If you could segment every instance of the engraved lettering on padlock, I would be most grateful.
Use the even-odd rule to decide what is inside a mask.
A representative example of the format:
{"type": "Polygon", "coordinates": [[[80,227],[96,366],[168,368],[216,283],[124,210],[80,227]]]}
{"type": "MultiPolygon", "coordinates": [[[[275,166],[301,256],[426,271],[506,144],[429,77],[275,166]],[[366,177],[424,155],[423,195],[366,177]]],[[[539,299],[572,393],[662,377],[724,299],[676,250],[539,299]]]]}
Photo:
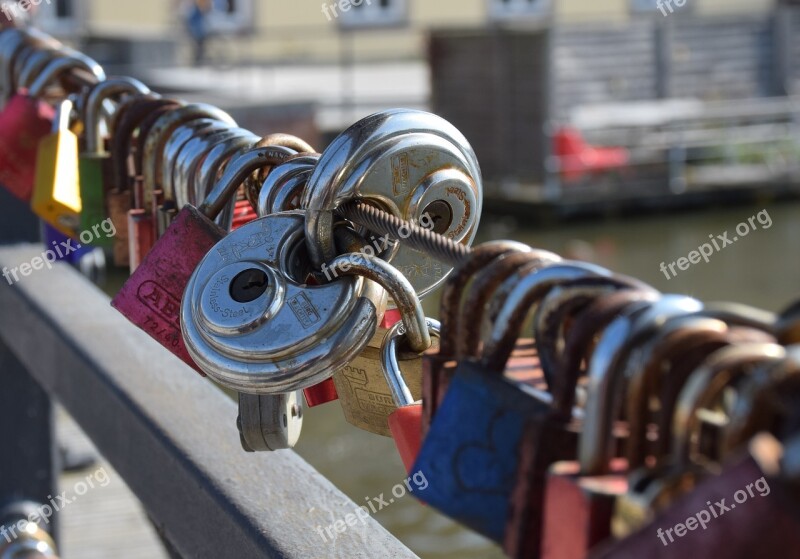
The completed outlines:
{"type": "Polygon", "coordinates": [[[393,192],[396,196],[408,194],[410,190],[409,173],[409,158],[407,153],[393,155],[391,163],[392,167],[392,178],[393,192]]]}
{"type": "Polygon", "coordinates": [[[301,324],[305,328],[309,328],[320,321],[321,318],[319,313],[312,303],[304,293],[300,293],[288,301],[290,308],[301,324]]]}

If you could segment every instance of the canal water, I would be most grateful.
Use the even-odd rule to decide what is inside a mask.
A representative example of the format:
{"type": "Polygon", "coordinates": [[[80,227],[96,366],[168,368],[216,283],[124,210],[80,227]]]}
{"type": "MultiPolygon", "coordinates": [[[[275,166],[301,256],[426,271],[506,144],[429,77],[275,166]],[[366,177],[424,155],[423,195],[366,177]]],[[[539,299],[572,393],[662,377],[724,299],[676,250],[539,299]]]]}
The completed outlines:
{"type": "MultiPolygon", "coordinates": [[[[522,220],[496,216],[484,218],[478,240],[514,239],[564,255],[589,260],[618,272],[635,276],[665,293],[689,294],[705,301],[734,301],[776,311],[800,297],[800,203],[771,203],[677,214],[647,215],[562,225],[542,229],[522,220]],[[701,245],[707,243],[713,250],[706,263],[699,254],[701,245]],[[663,261],[667,275],[660,268],[663,261]]],[[[375,518],[424,559],[489,559],[504,557],[498,548],[484,539],[466,530],[407,495],[394,499],[392,492],[406,477],[391,440],[352,428],[344,420],[339,405],[334,403],[307,411],[302,439],[296,450],[358,504],[372,505],[376,510],[375,518]]],[[[430,317],[438,314],[437,302],[434,297],[425,304],[430,317]]],[[[324,546],[325,525],[319,543],[324,546]]],[[[266,480],[264,483],[292,481],[266,480]]]]}

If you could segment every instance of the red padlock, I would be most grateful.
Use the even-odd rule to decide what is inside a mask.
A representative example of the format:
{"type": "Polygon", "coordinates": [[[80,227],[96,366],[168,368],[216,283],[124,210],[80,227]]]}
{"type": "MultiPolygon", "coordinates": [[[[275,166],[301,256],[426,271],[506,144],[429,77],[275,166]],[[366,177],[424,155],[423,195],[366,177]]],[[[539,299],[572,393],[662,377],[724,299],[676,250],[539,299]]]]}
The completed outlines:
{"type": "MultiPolygon", "coordinates": [[[[381,350],[382,364],[396,409],[388,418],[389,428],[399,453],[407,472],[411,473],[421,447],[422,435],[422,403],[414,401],[411,391],[405,383],[398,359],[398,350],[399,340],[405,333],[403,322],[398,322],[390,328],[383,342],[381,350]]],[[[431,319],[426,319],[428,328],[432,335],[440,336],[441,326],[438,321],[431,319]]]]}
{"type": "Polygon", "coordinates": [[[9,102],[0,114],[0,184],[20,200],[28,203],[31,199],[36,168],[36,157],[39,144],[51,131],[56,109],[46,103],[30,95],[24,90],[20,90],[9,102]]]}
{"type": "Polygon", "coordinates": [[[139,267],[112,301],[114,307],[185,362],[199,371],[185,347],[180,326],[180,309],[182,295],[193,272],[202,259],[227,233],[212,221],[222,210],[248,176],[265,165],[276,165],[295,153],[287,148],[273,147],[248,151],[231,162],[220,180],[200,207],[185,206],[139,267]]]}
{"type": "Polygon", "coordinates": [[[69,50],[67,56],[53,60],[49,63],[27,91],[22,89],[15,94],[0,114],[0,184],[4,185],[13,195],[25,202],[29,202],[32,196],[37,153],[40,142],[51,133],[55,112],[54,108],[41,100],[48,87],[64,74],[77,68],[93,74],[98,81],[106,78],[101,67],[93,60],[80,53],[69,50]]]}

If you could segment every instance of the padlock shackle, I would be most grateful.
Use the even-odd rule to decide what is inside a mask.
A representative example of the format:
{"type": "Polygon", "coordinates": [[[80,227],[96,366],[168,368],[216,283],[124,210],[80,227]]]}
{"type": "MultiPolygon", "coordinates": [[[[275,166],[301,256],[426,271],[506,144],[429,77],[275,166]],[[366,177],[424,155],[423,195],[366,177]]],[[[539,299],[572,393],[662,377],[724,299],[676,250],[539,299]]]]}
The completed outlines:
{"type": "Polygon", "coordinates": [[[530,311],[552,288],[563,283],[592,276],[605,277],[612,277],[612,273],[604,268],[592,264],[569,261],[563,261],[543,268],[534,265],[523,277],[512,276],[495,292],[492,303],[494,321],[489,338],[484,341],[484,348],[481,362],[487,370],[502,373],[520,335],[526,318],[530,311]]]}
{"type": "Polygon", "coordinates": [[[457,358],[458,341],[461,334],[461,303],[463,291],[475,274],[496,259],[510,253],[518,252],[523,253],[529,252],[533,249],[527,245],[513,241],[492,241],[474,247],[468,259],[454,270],[443,286],[441,295],[440,312],[441,327],[444,334],[440,341],[439,355],[446,359],[457,358]]]}
{"type": "MultiPolygon", "coordinates": [[[[687,354],[701,349],[725,346],[729,327],[721,320],[686,315],[671,318],[635,353],[634,358],[628,360],[624,374],[627,380],[623,401],[626,408],[629,433],[626,446],[629,469],[633,470],[645,466],[649,451],[648,427],[651,419],[650,413],[651,399],[661,395],[662,381],[682,384],[685,380],[672,374],[665,374],[664,367],[665,363],[671,364],[687,354]]],[[[660,401],[660,414],[670,415],[674,409],[669,402],[660,401]]],[[[666,458],[666,454],[655,452],[656,464],[661,464],[666,458]]],[[[666,432],[659,431],[659,438],[666,436],[666,432]]]]}
{"type": "Polygon", "coordinates": [[[256,205],[258,214],[262,216],[272,213],[276,213],[274,205],[276,200],[281,194],[288,181],[301,175],[306,183],[319,159],[321,154],[298,152],[298,155],[294,156],[271,170],[259,188],[256,205]]]}
{"type": "Polygon", "coordinates": [[[42,72],[31,85],[27,93],[33,97],[38,98],[42,96],[49,85],[62,74],[68,71],[79,69],[84,70],[93,76],[98,82],[106,80],[106,76],[102,67],[95,61],[86,55],[78,51],[72,49],[64,48],[66,56],[52,61],[46,66],[42,72]]]}
{"type": "Polygon", "coordinates": [[[251,149],[237,156],[229,162],[222,176],[217,182],[202,204],[198,207],[199,211],[212,220],[216,218],[229,202],[239,188],[252,173],[264,166],[274,166],[279,164],[296,153],[295,151],[285,147],[274,146],[270,147],[251,149]]]}
{"type": "Polygon", "coordinates": [[[52,130],[53,133],[70,130],[70,126],[72,119],[72,114],[75,104],[71,96],[70,95],[57,103],[55,117],[53,121],[52,130]]]}
{"type": "Polygon", "coordinates": [[[711,354],[700,367],[691,374],[678,399],[672,419],[673,423],[673,439],[671,452],[677,465],[685,465],[691,464],[693,456],[691,436],[702,426],[702,421],[698,414],[699,410],[708,406],[719,397],[724,388],[750,374],[753,367],[780,363],[787,358],[786,348],[776,344],[760,343],[725,347],[711,354]]]}
{"type": "MultiPolygon", "coordinates": [[[[395,406],[399,408],[410,406],[414,404],[415,400],[403,376],[398,359],[398,351],[400,339],[406,335],[404,323],[401,321],[392,326],[386,334],[381,346],[381,363],[395,406]]],[[[426,324],[429,334],[437,337],[441,336],[441,326],[440,322],[430,318],[426,318],[426,324]]]]}
{"type": "Polygon", "coordinates": [[[633,312],[629,315],[623,314],[612,322],[605,330],[590,360],[588,370],[588,394],[585,410],[584,428],[579,441],[579,460],[582,473],[586,475],[602,475],[608,471],[612,450],[611,446],[613,421],[620,415],[622,393],[624,386],[623,372],[625,363],[631,351],[671,317],[686,315],[702,309],[702,303],[694,298],[678,295],[664,295],[657,301],[633,312]]]}
{"type": "Polygon", "coordinates": [[[36,49],[25,61],[22,68],[18,69],[14,64],[14,77],[16,80],[17,88],[28,89],[42,69],[53,60],[67,55],[60,48],[48,46],[43,49],[36,49]]]}
{"type": "Polygon", "coordinates": [[[251,150],[259,137],[246,129],[237,128],[232,130],[236,134],[229,139],[213,147],[205,156],[201,164],[187,182],[187,192],[180,194],[185,196],[185,200],[192,205],[198,205],[207,198],[216,183],[221,177],[230,160],[237,154],[251,150]]]}
{"type": "Polygon", "coordinates": [[[161,156],[161,172],[160,183],[164,199],[175,201],[178,207],[176,196],[174,180],[174,173],[179,157],[189,145],[195,146],[198,142],[217,132],[231,130],[233,127],[223,121],[210,118],[200,118],[182,124],[174,130],[165,144],[161,156]]]}
{"type": "Polygon", "coordinates": [[[428,329],[428,324],[420,301],[413,287],[406,277],[396,268],[381,258],[362,253],[346,253],[335,258],[326,266],[335,274],[341,274],[347,276],[360,276],[375,282],[385,289],[402,315],[402,323],[405,328],[410,348],[417,353],[422,353],[431,347],[432,343],[428,329]]]}
{"type": "Polygon", "coordinates": [[[553,397],[554,412],[562,421],[567,421],[571,418],[576,396],[576,390],[582,371],[582,363],[589,362],[595,346],[593,342],[618,315],[632,312],[658,300],[660,294],[654,290],[620,290],[598,298],[583,312],[578,315],[566,339],[559,369],[556,374],[550,387],[553,397]]]}
{"type": "Polygon", "coordinates": [[[458,341],[457,354],[461,358],[479,358],[481,354],[481,335],[485,326],[491,329],[494,315],[487,307],[490,300],[503,299],[508,294],[502,287],[513,286],[515,282],[508,279],[512,276],[516,276],[516,281],[533,272],[562,261],[561,257],[548,251],[540,250],[530,250],[532,251],[509,254],[499,257],[477,273],[462,300],[461,324],[464,325],[458,341]]]}
{"type": "Polygon", "coordinates": [[[785,415],[793,415],[799,413],[789,402],[795,401],[800,392],[800,346],[786,347],[786,358],[780,362],[767,364],[762,367],[760,373],[752,375],[741,393],[731,414],[729,422],[723,434],[722,448],[725,456],[737,451],[760,432],[774,430],[776,426],[785,424],[785,415]],[[764,409],[765,405],[770,407],[764,409]]]}
{"type": "Polygon", "coordinates": [[[103,102],[110,98],[126,94],[145,96],[151,94],[150,89],[140,81],[129,77],[113,77],[99,83],[91,89],[86,101],[84,124],[85,131],[86,153],[92,155],[104,155],[105,151],[101,141],[100,126],[100,120],[103,102]]]}
{"type": "Polygon", "coordinates": [[[778,319],[778,315],[774,313],[746,305],[742,304],[725,302],[726,303],[709,303],[705,304],[704,308],[693,315],[698,317],[718,319],[724,322],[730,326],[738,326],[756,329],[774,335],[777,333],[776,326],[778,319]]]}
{"type": "Polygon", "coordinates": [[[153,192],[161,187],[161,171],[163,163],[163,151],[168,140],[175,130],[182,125],[193,120],[204,118],[214,119],[226,122],[232,126],[236,126],[236,122],[229,114],[214,106],[202,103],[186,105],[170,110],[159,117],[150,128],[144,143],[142,172],[144,180],[144,186],[143,201],[146,208],[151,207],[153,200],[153,192]]]}

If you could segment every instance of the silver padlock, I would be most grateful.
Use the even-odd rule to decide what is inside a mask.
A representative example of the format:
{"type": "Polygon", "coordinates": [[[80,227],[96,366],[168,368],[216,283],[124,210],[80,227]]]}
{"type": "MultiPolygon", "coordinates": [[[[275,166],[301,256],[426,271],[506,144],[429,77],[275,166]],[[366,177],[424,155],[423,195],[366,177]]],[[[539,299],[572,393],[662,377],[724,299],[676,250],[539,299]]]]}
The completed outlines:
{"type": "Polygon", "coordinates": [[[300,392],[296,391],[287,394],[267,395],[239,394],[239,416],[237,420],[237,426],[240,432],[243,449],[249,452],[257,452],[270,451],[293,448],[299,440],[303,421],[303,398],[300,392]]]}
{"type": "Polygon", "coordinates": [[[300,208],[302,196],[305,191],[308,181],[314,170],[321,156],[317,154],[300,154],[274,168],[267,177],[261,187],[258,202],[258,214],[262,216],[300,208]]]}
{"type": "Polygon", "coordinates": [[[335,371],[358,355],[370,340],[385,309],[386,293],[377,283],[361,278],[344,277],[324,285],[308,285],[306,281],[312,270],[306,251],[304,212],[287,212],[262,217],[234,231],[217,244],[205,257],[195,271],[185,290],[181,307],[181,326],[187,348],[195,363],[215,381],[239,392],[254,394],[281,394],[310,387],[330,377],[335,371]]]}
{"type": "MultiPolygon", "coordinates": [[[[342,203],[360,198],[400,218],[419,224],[425,214],[434,223],[433,230],[457,242],[469,245],[475,237],[482,208],[482,179],[477,159],[467,140],[452,124],[434,114],[408,109],[395,109],[378,113],[361,120],[343,133],[324,151],[309,180],[302,199],[302,208],[307,210],[307,241],[312,262],[318,267],[336,256],[333,229],[336,220],[334,212],[342,203]]],[[[406,247],[399,247],[390,260],[409,280],[421,299],[441,284],[452,269],[406,247]]]]}

